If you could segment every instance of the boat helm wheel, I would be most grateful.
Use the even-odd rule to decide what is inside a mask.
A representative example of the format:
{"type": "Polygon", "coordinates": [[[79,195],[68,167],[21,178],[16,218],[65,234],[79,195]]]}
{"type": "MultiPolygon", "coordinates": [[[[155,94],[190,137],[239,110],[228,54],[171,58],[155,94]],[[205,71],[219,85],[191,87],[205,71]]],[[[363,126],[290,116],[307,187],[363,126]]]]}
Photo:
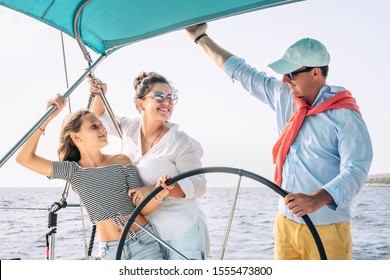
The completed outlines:
{"type": "MultiPolygon", "coordinates": [[[[283,197],[287,196],[287,192],[272,182],[265,178],[254,173],[241,169],[234,168],[228,167],[206,167],[192,170],[178,175],[168,180],[167,180],[166,184],[169,185],[174,183],[185,178],[190,177],[196,175],[208,173],[224,173],[235,174],[239,176],[244,176],[259,182],[270,188],[275,192],[283,197]]],[[[135,209],[126,224],[120,238],[116,255],[116,259],[120,261],[124,243],[128,232],[131,226],[135,221],[135,219],[142,209],[156,194],[160,192],[163,188],[162,186],[158,186],[147,196],[143,200],[135,209]]],[[[325,251],[322,242],[316,229],[314,225],[308,215],[301,216],[303,220],[304,220],[310,231],[316,244],[321,260],[325,260],[327,259],[325,251]]],[[[151,233],[148,233],[157,239],[163,246],[170,247],[162,241],[151,233]]],[[[169,248],[179,254],[184,259],[188,259],[182,255],[173,248],[169,248]]]]}

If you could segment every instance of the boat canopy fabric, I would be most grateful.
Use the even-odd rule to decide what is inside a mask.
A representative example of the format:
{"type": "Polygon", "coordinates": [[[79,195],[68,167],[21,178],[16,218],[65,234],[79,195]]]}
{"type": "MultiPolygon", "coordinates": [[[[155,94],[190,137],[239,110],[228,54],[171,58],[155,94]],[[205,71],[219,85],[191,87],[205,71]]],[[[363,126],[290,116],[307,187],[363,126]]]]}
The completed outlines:
{"type": "Polygon", "coordinates": [[[125,45],[180,29],[199,23],[267,8],[303,0],[171,0],[149,0],[143,1],[127,0],[18,0],[0,0],[0,5],[7,7],[37,19],[75,38],[74,25],[74,19],[79,8],[86,4],[78,19],[77,31],[80,35],[82,43],[97,53],[107,54],[125,45]]]}

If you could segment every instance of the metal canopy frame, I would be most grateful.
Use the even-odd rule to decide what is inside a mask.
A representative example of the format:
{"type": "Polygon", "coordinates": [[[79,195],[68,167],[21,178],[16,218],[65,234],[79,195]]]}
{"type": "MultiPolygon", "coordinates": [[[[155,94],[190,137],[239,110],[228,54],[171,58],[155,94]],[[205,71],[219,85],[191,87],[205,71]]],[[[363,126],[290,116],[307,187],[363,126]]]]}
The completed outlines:
{"type": "MultiPolygon", "coordinates": [[[[73,26],[74,30],[75,38],[88,64],[88,67],[80,77],[63,95],[64,99],[68,98],[72,92],[76,89],[85,78],[89,76],[98,84],[101,83],[100,80],[95,77],[93,70],[107,57],[107,53],[104,53],[99,56],[95,62],[93,62],[89,53],[84,43],[81,38],[79,30],[79,20],[83,10],[92,0],[87,0],[82,3],[76,11],[74,15],[73,26]]],[[[55,110],[57,106],[53,105],[47,109],[47,110],[44,114],[10,150],[0,161],[0,169],[8,160],[27,140],[55,110]]],[[[119,124],[116,120],[113,112],[109,104],[107,99],[104,94],[100,91],[99,95],[117,130],[121,138],[123,134],[119,124]]],[[[88,103],[88,109],[90,109],[92,105],[94,100],[94,96],[91,96],[88,103]]]]}

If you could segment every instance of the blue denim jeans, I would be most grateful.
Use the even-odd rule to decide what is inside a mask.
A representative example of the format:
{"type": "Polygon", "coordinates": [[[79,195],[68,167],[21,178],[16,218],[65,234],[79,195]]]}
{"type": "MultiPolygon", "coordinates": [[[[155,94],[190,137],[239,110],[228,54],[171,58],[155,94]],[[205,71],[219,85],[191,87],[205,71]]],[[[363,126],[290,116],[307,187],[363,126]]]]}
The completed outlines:
{"type": "MultiPolygon", "coordinates": [[[[203,220],[200,217],[194,226],[194,227],[176,239],[172,240],[166,240],[165,242],[173,248],[189,259],[196,260],[205,260],[209,252],[209,248],[210,244],[208,231],[207,226],[203,220]]],[[[181,256],[169,249],[163,246],[162,250],[163,250],[164,259],[169,260],[182,260],[181,256]]]]}
{"type": "MultiPolygon", "coordinates": [[[[161,249],[158,242],[152,237],[146,233],[143,229],[140,229],[135,232],[135,237],[127,237],[124,243],[122,251],[121,260],[163,260],[161,249]]],[[[118,247],[119,241],[112,241],[108,242],[99,242],[99,250],[98,257],[103,260],[115,260],[118,247]]],[[[144,228],[155,235],[155,232],[151,224],[147,224],[144,228]]]]}

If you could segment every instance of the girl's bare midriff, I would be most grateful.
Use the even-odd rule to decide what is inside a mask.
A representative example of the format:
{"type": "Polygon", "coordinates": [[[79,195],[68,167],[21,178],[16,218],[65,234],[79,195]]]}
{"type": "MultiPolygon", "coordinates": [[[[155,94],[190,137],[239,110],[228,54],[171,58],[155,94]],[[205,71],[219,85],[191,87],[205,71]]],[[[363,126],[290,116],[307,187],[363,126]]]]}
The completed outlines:
{"type": "MultiPolygon", "coordinates": [[[[98,238],[100,242],[103,242],[118,241],[120,238],[123,230],[124,224],[123,227],[119,227],[115,224],[113,220],[107,220],[100,222],[96,222],[96,226],[98,234],[98,238]]],[[[145,226],[148,222],[146,218],[140,215],[139,214],[136,218],[136,222],[142,226],[145,226]]],[[[134,224],[136,223],[133,223],[131,227],[132,231],[136,231],[140,228],[134,224]]],[[[130,215],[125,217],[125,219],[127,222],[130,216],[130,215]]]]}

